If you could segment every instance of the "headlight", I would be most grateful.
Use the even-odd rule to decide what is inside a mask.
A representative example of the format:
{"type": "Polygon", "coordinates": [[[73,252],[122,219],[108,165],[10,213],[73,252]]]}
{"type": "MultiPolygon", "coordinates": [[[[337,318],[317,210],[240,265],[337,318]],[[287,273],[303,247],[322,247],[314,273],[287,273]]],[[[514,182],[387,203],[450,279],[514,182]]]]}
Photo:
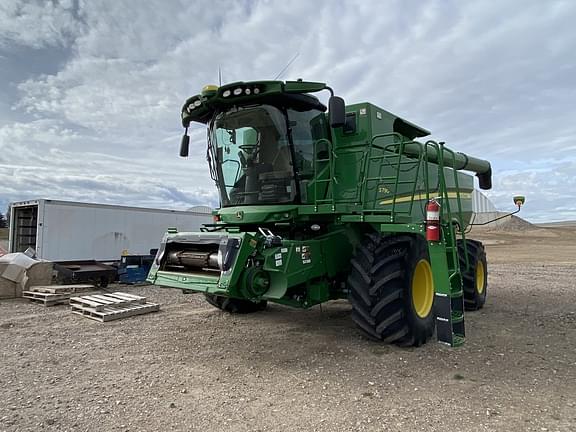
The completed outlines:
{"type": "Polygon", "coordinates": [[[234,88],[233,94],[236,96],[240,95],[242,92],[242,88],[236,88],[235,90],[234,88]]]}
{"type": "Polygon", "coordinates": [[[229,97],[231,93],[231,91],[229,90],[225,90],[222,95],[224,97],[229,97]]]}

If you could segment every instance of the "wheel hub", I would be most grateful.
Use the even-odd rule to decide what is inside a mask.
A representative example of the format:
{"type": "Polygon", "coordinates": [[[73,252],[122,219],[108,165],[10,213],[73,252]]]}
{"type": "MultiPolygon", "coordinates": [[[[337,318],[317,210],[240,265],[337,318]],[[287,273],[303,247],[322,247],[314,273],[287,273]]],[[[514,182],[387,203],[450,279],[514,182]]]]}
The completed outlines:
{"type": "Polygon", "coordinates": [[[481,294],[484,292],[485,278],[485,274],[484,265],[482,261],[478,260],[476,267],[476,289],[479,294],[481,294]]]}
{"type": "Polygon", "coordinates": [[[412,304],[417,315],[421,318],[425,318],[429,315],[432,308],[434,296],[434,288],[432,272],[429,262],[425,259],[421,259],[415,267],[412,282],[412,304]]]}

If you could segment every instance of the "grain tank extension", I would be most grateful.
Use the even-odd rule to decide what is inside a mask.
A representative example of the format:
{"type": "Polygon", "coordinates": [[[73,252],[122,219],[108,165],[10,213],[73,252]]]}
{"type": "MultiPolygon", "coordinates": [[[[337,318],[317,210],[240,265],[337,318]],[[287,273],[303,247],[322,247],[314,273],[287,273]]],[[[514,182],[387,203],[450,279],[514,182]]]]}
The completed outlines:
{"type": "Polygon", "coordinates": [[[186,133],[182,141],[181,156],[188,156],[188,129],[191,121],[207,125],[209,170],[220,194],[220,209],[215,212],[215,221],[198,232],[167,232],[147,279],[154,284],[205,294],[208,302],[219,309],[235,313],[257,312],[271,302],[305,309],[333,299],[348,299],[352,306],[352,318],[363,333],[374,340],[416,347],[430,339],[436,329],[439,341],[455,346],[464,342],[464,311],[480,309],[486,300],[487,264],[482,243],[464,239],[472,214],[473,177],[461,170],[474,172],[482,189],[491,188],[491,170],[489,162],[450,150],[442,143],[423,139],[430,132],[368,102],[347,105],[324,83],[296,81],[257,81],[205,87],[201,93],[188,99],[182,109],[182,120],[186,133]],[[330,92],[329,109],[312,94],[325,90],[330,92]]]}

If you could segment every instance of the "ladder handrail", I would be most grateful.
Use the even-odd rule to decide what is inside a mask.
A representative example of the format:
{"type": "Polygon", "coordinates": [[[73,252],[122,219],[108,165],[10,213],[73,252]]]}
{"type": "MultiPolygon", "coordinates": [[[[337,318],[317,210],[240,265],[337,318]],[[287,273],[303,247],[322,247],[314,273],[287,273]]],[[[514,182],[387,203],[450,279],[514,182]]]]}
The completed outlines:
{"type": "Polygon", "coordinates": [[[388,166],[392,168],[395,172],[395,176],[387,176],[394,178],[392,197],[392,206],[391,215],[393,223],[397,212],[396,208],[398,193],[398,188],[400,184],[413,184],[410,203],[409,210],[401,213],[411,214],[413,207],[418,175],[421,163],[422,155],[417,158],[412,157],[402,161],[406,144],[410,143],[421,144],[414,141],[406,141],[405,137],[395,132],[374,135],[371,139],[370,144],[366,150],[366,155],[370,155],[365,158],[362,168],[363,179],[360,194],[363,203],[367,203],[368,186],[367,182],[387,178],[381,174],[383,167],[388,166]],[[413,181],[400,180],[401,167],[408,164],[413,165],[407,171],[416,168],[416,174],[412,177],[413,181]],[[370,162],[381,161],[378,170],[378,177],[367,177],[366,173],[370,167],[370,162]],[[387,137],[392,137],[395,142],[383,146],[375,144],[375,141],[387,137]],[[382,150],[382,155],[371,155],[373,147],[382,150]],[[398,159],[396,163],[391,160],[394,157],[398,159]],[[394,154],[386,155],[387,150],[394,154]]]}
{"type": "MultiPolygon", "coordinates": [[[[448,194],[448,188],[446,184],[446,180],[444,174],[444,151],[452,156],[453,166],[456,166],[455,161],[455,152],[450,149],[444,147],[443,143],[437,143],[429,139],[425,145],[429,144],[436,149],[438,157],[438,172],[440,195],[443,202],[442,204],[446,211],[444,215],[448,220],[448,224],[450,232],[450,236],[454,243],[451,250],[453,262],[455,263],[455,273],[449,277],[451,278],[462,271],[459,267],[459,260],[456,237],[456,231],[454,227],[452,212],[450,206],[450,198],[448,194]]],[[[458,171],[453,168],[454,183],[456,191],[456,199],[458,207],[458,223],[462,228],[462,213],[461,194],[458,181],[458,171]]],[[[466,245],[464,230],[460,229],[460,233],[465,245],[465,250],[467,250],[467,243],[466,245]]],[[[469,267],[468,253],[465,254],[466,267],[469,267]]]]}
{"type": "Polygon", "coordinates": [[[331,141],[325,138],[320,138],[322,139],[315,140],[313,144],[314,160],[314,186],[314,204],[316,208],[319,203],[330,203],[334,204],[334,188],[333,183],[337,182],[333,175],[334,171],[334,160],[336,156],[333,152],[333,146],[331,141]],[[327,159],[317,159],[317,145],[322,142],[327,143],[328,157],[327,159]],[[318,179],[318,164],[323,162],[328,162],[328,165],[321,170],[323,172],[328,169],[328,179],[318,179]],[[318,200],[318,184],[328,183],[328,186],[326,190],[326,197],[318,200]]]}
{"type": "MultiPolygon", "coordinates": [[[[470,267],[470,264],[468,254],[468,247],[465,234],[465,230],[462,229],[463,224],[462,215],[462,205],[461,201],[460,190],[458,180],[458,173],[456,169],[454,169],[454,180],[456,189],[458,209],[458,220],[460,228],[460,233],[463,241],[465,254],[465,261],[467,271],[470,267]]],[[[456,155],[454,151],[447,148],[441,147],[446,151],[452,155],[453,166],[456,166],[456,155]]]]}

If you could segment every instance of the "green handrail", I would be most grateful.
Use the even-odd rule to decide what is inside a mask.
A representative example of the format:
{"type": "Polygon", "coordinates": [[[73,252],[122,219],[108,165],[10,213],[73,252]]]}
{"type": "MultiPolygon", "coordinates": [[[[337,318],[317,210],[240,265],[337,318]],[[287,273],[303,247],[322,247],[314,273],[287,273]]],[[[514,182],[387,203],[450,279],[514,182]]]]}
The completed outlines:
{"type": "Polygon", "coordinates": [[[313,178],[314,204],[316,208],[320,203],[325,204],[334,204],[334,187],[333,183],[337,180],[333,177],[334,169],[334,158],[337,156],[333,154],[332,144],[330,140],[323,138],[314,141],[313,147],[314,155],[314,180],[313,178]],[[328,159],[317,159],[316,156],[318,155],[317,148],[318,144],[324,142],[327,144],[328,159]],[[323,172],[328,168],[328,179],[319,179],[318,174],[319,176],[318,163],[328,162],[328,165],[321,170],[323,172]],[[328,183],[325,193],[325,197],[322,199],[318,199],[318,184],[328,183]]]}

